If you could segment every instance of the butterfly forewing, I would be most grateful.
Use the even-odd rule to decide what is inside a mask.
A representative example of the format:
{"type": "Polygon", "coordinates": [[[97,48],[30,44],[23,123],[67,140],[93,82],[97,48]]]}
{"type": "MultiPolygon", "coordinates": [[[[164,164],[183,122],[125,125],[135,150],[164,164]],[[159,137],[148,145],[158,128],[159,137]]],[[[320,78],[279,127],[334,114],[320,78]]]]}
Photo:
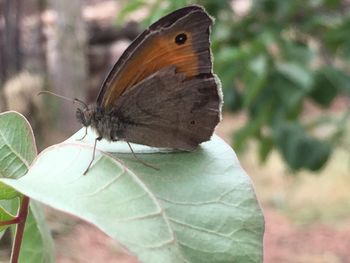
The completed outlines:
{"type": "Polygon", "coordinates": [[[209,29],[212,24],[212,20],[202,8],[198,7],[188,7],[187,14],[185,8],[176,11],[160,20],[154,24],[146,31],[138,37],[124,53],[119,61],[107,77],[101,89],[97,102],[97,104],[107,111],[114,107],[119,97],[127,90],[156,72],[170,65],[176,66],[176,72],[183,73],[188,78],[212,72],[209,36],[209,29]]]}

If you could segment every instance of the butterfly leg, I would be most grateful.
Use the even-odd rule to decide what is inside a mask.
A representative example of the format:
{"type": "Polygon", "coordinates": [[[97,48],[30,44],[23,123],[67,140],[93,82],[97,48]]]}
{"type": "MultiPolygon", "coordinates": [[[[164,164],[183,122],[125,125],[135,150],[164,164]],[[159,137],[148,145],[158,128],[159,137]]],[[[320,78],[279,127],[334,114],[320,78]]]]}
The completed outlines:
{"type": "Polygon", "coordinates": [[[129,142],[127,140],[126,142],[128,145],[132,153],[134,158],[141,163],[146,166],[152,168],[156,170],[159,170],[159,167],[153,165],[148,163],[137,157],[137,156],[133,150],[129,142]]]}
{"type": "Polygon", "coordinates": [[[79,139],[76,140],[78,141],[82,141],[87,135],[87,127],[85,127],[85,133],[83,137],[79,139]]]}
{"type": "Polygon", "coordinates": [[[102,136],[98,137],[95,139],[94,145],[92,158],[87,168],[84,172],[83,175],[87,175],[86,174],[91,166],[95,158],[96,149],[97,141],[99,141],[103,138],[101,137],[102,136]]]}

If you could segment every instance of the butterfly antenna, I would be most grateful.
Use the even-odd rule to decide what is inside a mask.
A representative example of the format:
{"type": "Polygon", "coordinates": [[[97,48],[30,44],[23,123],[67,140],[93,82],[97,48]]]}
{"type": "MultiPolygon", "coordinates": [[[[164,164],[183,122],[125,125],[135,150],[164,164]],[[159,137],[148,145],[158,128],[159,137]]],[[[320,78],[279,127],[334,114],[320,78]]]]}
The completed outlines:
{"type": "Polygon", "coordinates": [[[76,98],[72,99],[55,93],[48,91],[40,91],[37,95],[47,94],[55,96],[65,100],[73,102],[73,103],[78,102],[83,105],[86,110],[88,107],[86,103],[76,98]]]}

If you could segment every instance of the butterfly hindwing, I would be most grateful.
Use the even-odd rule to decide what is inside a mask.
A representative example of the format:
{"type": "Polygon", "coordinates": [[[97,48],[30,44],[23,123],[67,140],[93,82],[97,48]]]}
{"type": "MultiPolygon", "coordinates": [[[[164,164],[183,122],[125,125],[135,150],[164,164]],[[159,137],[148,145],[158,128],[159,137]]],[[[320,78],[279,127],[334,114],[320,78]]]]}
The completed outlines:
{"type": "Polygon", "coordinates": [[[129,142],[145,144],[153,147],[172,148],[186,150],[193,150],[199,143],[209,140],[217,123],[220,121],[221,95],[219,91],[217,80],[214,75],[209,74],[200,78],[187,79],[183,73],[176,73],[174,65],[163,69],[157,72],[139,83],[134,87],[128,90],[120,97],[116,106],[115,111],[121,123],[121,127],[115,136],[129,142]]]}

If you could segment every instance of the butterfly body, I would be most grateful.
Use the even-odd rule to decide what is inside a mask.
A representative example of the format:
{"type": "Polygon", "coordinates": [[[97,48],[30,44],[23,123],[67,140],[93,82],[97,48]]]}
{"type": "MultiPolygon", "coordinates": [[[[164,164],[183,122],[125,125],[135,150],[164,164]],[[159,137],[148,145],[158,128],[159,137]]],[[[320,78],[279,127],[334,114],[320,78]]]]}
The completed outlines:
{"type": "Polygon", "coordinates": [[[109,141],[119,140],[146,145],[154,147],[169,148],[192,151],[201,143],[209,140],[221,118],[222,94],[219,79],[212,73],[212,66],[209,36],[210,30],[213,20],[201,6],[189,6],[178,10],[162,18],[147,29],[128,47],[106,78],[99,93],[96,103],[84,109],[78,109],[76,115],[79,122],[94,129],[98,135],[97,140],[103,138],[109,141]]]}
{"type": "Polygon", "coordinates": [[[88,108],[84,110],[78,109],[76,114],[78,121],[82,123],[86,127],[90,126],[97,134],[99,138],[104,138],[109,141],[115,141],[119,140],[123,138],[122,134],[124,130],[132,124],[131,122],[124,119],[119,113],[114,110],[109,112],[105,112],[102,108],[94,104],[88,107],[88,108]]]}

